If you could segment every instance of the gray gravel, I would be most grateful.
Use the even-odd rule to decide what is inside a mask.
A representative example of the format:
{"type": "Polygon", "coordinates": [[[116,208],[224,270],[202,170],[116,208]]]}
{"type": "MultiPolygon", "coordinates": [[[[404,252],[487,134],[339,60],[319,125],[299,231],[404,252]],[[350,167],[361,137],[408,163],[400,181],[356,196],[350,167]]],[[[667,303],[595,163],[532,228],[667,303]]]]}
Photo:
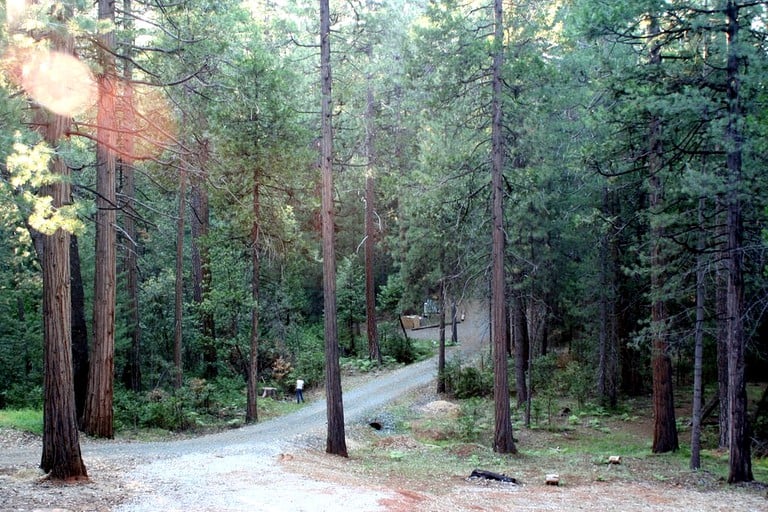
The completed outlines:
{"type": "MultiPolygon", "coordinates": [[[[136,468],[125,476],[126,483],[135,494],[132,500],[114,509],[119,512],[147,512],[159,510],[232,511],[310,511],[339,510],[342,503],[344,510],[370,511],[385,510],[378,504],[388,493],[372,489],[310,481],[282,470],[277,462],[282,454],[290,452],[307,437],[325,437],[326,409],[325,400],[309,404],[296,413],[251,426],[203,437],[173,442],[91,446],[84,450],[85,458],[118,456],[133,458],[137,464],[136,468]]],[[[433,381],[436,374],[435,358],[385,374],[352,390],[343,390],[345,425],[350,426],[369,422],[384,406],[407,393],[433,381]]],[[[450,349],[448,354],[460,352],[464,358],[476,353],[478,341],[482,340],[483,323],[481,317],[477,323],[466,321],[460,325],[459,340],[467,340],[462,345],[450,349]]],[[[409,330],[409,337],[425,339],[437,339],[437,329],[409,330]]]]}
{"type": "MultiPolygon", "coordinates": [[[[140,442],[81,439],[81,449],[91,480],[74,486],[45,482],[37,468],[41,451],[40,440],[5,430],[0,441],[0,511],[64,510],[137,512],[142,511],[313,511],[348,510],[370,511],[383,510],[382,504],[398,498],[396,493],[375,486],[361,487],[346,482],[314,481],[304,476],[282,469],[281,460],[310,447],[322,450],[325,444],[326,418],[325,401],[316,400],[293,414],[254,425],[202,437],[163,442],[140,442]]],[[[348,434],[356,427],[384,417],[383,409],[389,402],[434,381],[437,361],[433,359],[371,378],[359,387],[347,389],[346,379],[343,388],[344,415],[348,434]]],[[[449,353],[459,353],[465,359],[479,352],[479,343],[488,341],[486,315],[477,313],[459,326],[460,346],[449,349],[449,353]]],[[[437,328],[408,331],[411,338],[437,339],[437,328]]]]}

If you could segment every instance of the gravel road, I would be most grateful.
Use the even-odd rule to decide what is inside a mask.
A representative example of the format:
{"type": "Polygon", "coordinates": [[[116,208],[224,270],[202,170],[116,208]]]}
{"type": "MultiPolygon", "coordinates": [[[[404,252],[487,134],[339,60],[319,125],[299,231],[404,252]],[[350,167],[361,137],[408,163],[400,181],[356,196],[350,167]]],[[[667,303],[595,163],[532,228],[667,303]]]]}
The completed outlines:
{"type": "MultiPolygon", "coordinates": [[[[377,376],[354,388],[345,380],[342,387],[350,460],[324,454],[326,421],[324,400],[316,399],[294,414],[246,427],[192,439],[151,443],[82,439],[81,447],[91,481],[69,485],[45,481],[37,468],[41,452],[40,439],[13,431],[0,431],[0,512],[142,512],[147,511],[184,512],[317,512],[346,510],[363,512],[550,511],[569,512],[578,511],[707,512],[760,512],[768,510],[768,498],[763,487],[721,487],[706,492],[691,486],[647,480],[607,482],[589,476],[596,469],[592,463],[579,470],[586,475],[572,475],[574,484],[558,487],[544,486],[532,477],[522,485],[480,485],[467,482],[464,475],[455,475],[435,483],[389,475],[375,482],[355,471],[362,461],[355,456],[355,432],[360,432],[371,419],[380,419],[383,406],[409,392],[417,391],[418,402],[434,399],[435,359],[377,376]]],[[[458,352],[466,360],[488,349],[487,312],[475,310],[459,327],[460,345],[449,350],[449,354],[458,352]]],[[[437,329],[409,331],[409,336],[436,340],[437,329]]],[[[522,473],[527,461],[524,454],[516,464],[515,474],[522,473]]]]}
{"type": "MultiPolygon", "coordinates": [[[[372,511],[387,510],[378,503],[394,498],[393,493],[335,482],[329,483],[309,480],[303,476],[283,471],[277,461],[288,454],[307,437],[326,436],[326,409],[325,400],[309,404],[296,413],[255,425],[204,437],[174,442],[116,446],[106,445],[89,447],[84,450],[85,460],[97,457],[112,457],[119,451],[124,453],[120,456],[135,458],[136,466],[124,479],[135,495],[130,501],[116,508],[117,512],[202,511],[338,511],[343,503],[343,510],[372,511]]],[[[343,391],[345,425],[367,424],[377,411],[404,394],[430,383],[436,376],[435,358],[393,371],[353,389],[343,391]]],[[[469,316],[459,327],[460,346],[449,349],[449,354],[459,351],[466,358],[477,352],[486,327],[481,314],[469,316]]],[[[437,328],[408,331],[411,338],[437,339],[437,328]]]]}
{"type": "MultiPolygon", "coordinates": [[[[387,510],[380,504],[396,498],[395,493],[373,486],[362,487],[344,482],[315,480],[284,469],[280,463],[308,445],[324,446],[326,423],[325,401],[318,399],[295,413],[254,425],[196,438],[151,443],[81,439],[81,449],[91,480],[86,484],[66,485],[43,481],[37,467],[41,452],[40,439],[5,430],[0,437],[0,511],[60,511],[65,510],[133,512],[152,511],[312,511],[339,510],[339,503],[346,510],[368,511],[387,510]]],[[[436,373],[436,359],[427,361],[385,373],[349,390],[343,385],[344,414],[347,428],[368,423],[378,410],[399,397],[432,381],[436,373]]],[[[459,327],[460,347],[449,348],[449,352],[460,352],[466,357],[476,352],[486,326],[482,314],[469,316],[459,327]]],[[[437,339],[437,328],[408,331],[411,338],[437,339]]]]}

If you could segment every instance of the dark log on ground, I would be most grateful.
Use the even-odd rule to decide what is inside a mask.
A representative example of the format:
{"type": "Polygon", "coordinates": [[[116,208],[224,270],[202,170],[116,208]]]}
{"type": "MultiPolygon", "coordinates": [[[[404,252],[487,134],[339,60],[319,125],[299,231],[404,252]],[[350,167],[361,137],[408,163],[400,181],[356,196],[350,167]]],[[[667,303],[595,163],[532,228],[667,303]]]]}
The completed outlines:
{"type": "Polygon", "coordinates": [[[476,469],[471,472],[470,478],[480,478],[508,483],[518,484],[517,479],[501,474],[490,471],[478,469],[476,469]]]}

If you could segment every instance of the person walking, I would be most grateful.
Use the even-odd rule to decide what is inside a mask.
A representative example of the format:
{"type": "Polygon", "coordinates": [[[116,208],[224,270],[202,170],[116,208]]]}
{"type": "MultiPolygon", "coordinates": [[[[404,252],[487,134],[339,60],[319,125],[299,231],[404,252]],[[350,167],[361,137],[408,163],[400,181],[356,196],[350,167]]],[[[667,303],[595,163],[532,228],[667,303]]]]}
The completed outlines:
{"type": "Polygon", "coordinates": [[[296,384],[296,392],[295,390],[297,404],[298,403],[302,403],[304,402],[303,393],[304,381],[301,379],[297,379],[296,384]]]}

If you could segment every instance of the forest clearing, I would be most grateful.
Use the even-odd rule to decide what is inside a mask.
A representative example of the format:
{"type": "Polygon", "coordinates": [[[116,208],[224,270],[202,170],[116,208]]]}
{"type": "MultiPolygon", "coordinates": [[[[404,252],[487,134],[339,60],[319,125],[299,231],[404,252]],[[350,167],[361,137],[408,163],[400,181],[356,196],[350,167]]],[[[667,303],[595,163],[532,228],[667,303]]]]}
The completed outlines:
{"type": "MultiPolygon", "coordinates": [[[[2,511],[52,510],[107,512],[133,512],[162,510],[209,511],[336,511],[341,507],[348,510],[392,512],[419,510],[439,512],[480,510],[491,511],[560,510],[687,511],[763,511],[768,504],[768,463],[757,463],[757,482],[734,487],[725,484],[726,467],[723,451],[707,450],[703,471],[692,472],[683,454],[651,455],[652,424],[647,397],[626,405],[626,412],[612,414],[589,408],[563,416],[559,406],[554,418],[538,418],[534,429],[517,428],[514,435],[525,449],[515,456],[500,456],[488,448],[492,410],[475,399],[447,402],[435,392],[434,359],[411,366],[378,374],[344,375],[349,459],[323,453],[323,393],[316,390],[307,397],[312,406],[263,424],[207,436],[157,442],[84,440],[85,459],[95,472],[89,483],[64,484],[46,481],[36,465],[41,443],[38,437],[0,429],[0,482],[2,511]],[[467,479],[476,467],[507,474],[519,481],[517,485],[467,479]],[[557,471],[561,483],[557,488],[545,485],[545,475],[557,471]],[[622,457],[619,465],[608,464],[611,455],[622,457]],[[373,421],[381,425],[380,431],[370,427],[373,421]]],[[[459,325],[460,346],[451,347],[451,357],[470,358],[483,353],[488,342],[487,324],[482,309],[472,308],[466,322],[459,325]]],[[[431,338],[436,329],[412,331],[411,335],[431,338]]],[[[690,402],[679,408],[679,418],[690,414],[690,402]]],[[[577,405],[569,401],[557,405],[577,405]]]]}
{"type": "MultiPolygon", "coordinates": [[[[734,487],[725,484],[723,452],[709,452],[705,457],[705,469],[698,472],[689,471],[685,457],[678,454],[658,456],[650,454],[651,424],[647,417],[647,402],[631,420],[614,417],[582,418],[578,425],[558,417],[558,428],[516,431],[516,435],[526,447],[519,456],[499,457],[478,441],[461,441],[455,418],[438,422],[431,432],[395,431],[380,433],[357,421],[348,427],[349,459],[324,454],[322,432],[316,428],[287,443],[261,451],[253,447],[217,446],[214,438],[200,445],[204,453],[186,452],[170,460],[155,446],[145,455],[131,455],[116,448],[116,456],[85,456],[95,475],[88,484],[65,484],[44,481],[35,463],[12,466],[0,463],[0,511],[136,512],[153,510],[315,512],[344,509],[368,512],[403,512],[417,510],[436,512],[467,511],[560,511],[601,509],[606,511],[759,512],[768,508],[768,486],[763,482],[734,487]],[[517,479],[520,485],[471,481],[466,478],[477,466],[501,471],[517,479]],[[557,487],[545,486],[544,476],[557,470],[563,483],[557,487]],[[622,454],[621,465],[607,464],[610,454],[622,454]],[[135,472],[143,459],[150,464],[149,470],[135,472]],[[163,461],[153,468],[151,460],[163,461]]],[[[395,407],[418,419],[429,400],[438,399],[431,384],[397,403],[395,407]]],[[[26,446],[34,461],[39,454],[40,440],[0,430],[0,448],[4,450],[26,446]]],[[[768,464],[760,462],[758,480],[768,480],[768,464]]]]}

